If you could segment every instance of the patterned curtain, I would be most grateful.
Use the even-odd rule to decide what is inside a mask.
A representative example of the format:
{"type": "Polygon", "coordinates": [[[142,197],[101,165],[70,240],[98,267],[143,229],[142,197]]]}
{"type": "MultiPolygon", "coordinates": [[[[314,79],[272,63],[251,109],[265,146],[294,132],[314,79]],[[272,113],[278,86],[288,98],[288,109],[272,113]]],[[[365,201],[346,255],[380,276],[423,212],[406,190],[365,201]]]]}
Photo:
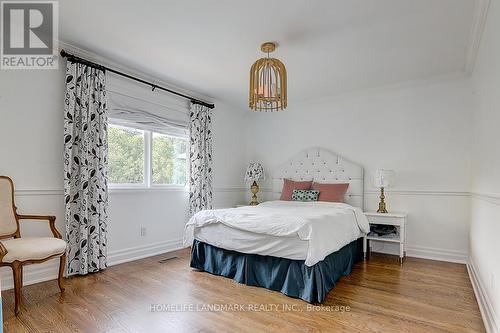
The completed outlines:
{"type": "Polygon", "coordinates": [[[66,87],[64,113],[64,184],[65,206],[66,239],[69,245],[68,250],[68,274],[85,274],[98,271],[106,268],[106,248],[107,214],[108,197],[107,192],[107,110],[104,71],[81,64],[68,62],[66,72],[66,87]]]}
{"type": "Polygon", "coordinates": [[[190,130],[190,173],[189,182],[190,187],[189,210],[190,216],[201,210],[212,208],[212,135],[211,124],[212,110],[205,106],[192,103],[191,106],[189,130],[190,130]]]}

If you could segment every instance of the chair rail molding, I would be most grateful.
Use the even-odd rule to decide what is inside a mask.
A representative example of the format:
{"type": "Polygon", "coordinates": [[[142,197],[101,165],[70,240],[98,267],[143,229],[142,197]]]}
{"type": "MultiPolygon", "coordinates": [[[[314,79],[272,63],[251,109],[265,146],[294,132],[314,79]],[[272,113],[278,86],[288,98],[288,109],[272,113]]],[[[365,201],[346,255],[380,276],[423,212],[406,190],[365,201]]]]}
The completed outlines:
{"type": "Polygon", "coordinates": [[[486,193],[476,192],[472,192],[471,194],[472,198],[480,200],[485,201],[498,205],[500,205],[500,194],[498,193],[486,193]]]}
{"type": "Polygon", "coordinates": [[[60,189],[15,189],[15,196],[55,196],[64,195],[64,190],[60,189]]]}
{"type": "MultiPolygon", "coordinates": [[[[60,196],[64,195],[64,190],[60,189],[15,189],[15,196],[60,196]]],[[[109,188],[109,193],[111,194],[115,193],[132,192],[160,191],[168,191],[187,192],[184,188],[173,187],[171,188],[167,187],[149,188],[120,188],[109,188]]],[[[234,186],[232,187],[214,187],[213,192],[245,192],[249,190],[249,189],[245,187],[234,186]]]]}
{"type": "Polygon", "coordinates": [[[241,187],[216,187],[212,190],[215,192],[244,192],[249,191],[249,188],[241,187]]]}
{"type": "MultiPolygon", "coordinates": [[[[391,190],[389,189],[384,191],[386,194],[403,195],[415,195],[438,196],[454,196],[469,197],[471,193],[466,191],[454,191],[432,190],[391,190]]],[[[371,195],[380,195],[380,190],[366,190],[364,194],[371,195]]]]}
{"type": "MultiPolygon", "coordinates": [[[[407,190],[403,189],[397,190],[391,190],[389,189],[384,191],[386,194],[401,195],[412,195],[435,196],[452,196],[467,197],[471,196],[471,192],[465,191],[456,191],[434,190],[407,190]]],[[[380,190],[376,190],[364,190],[365,195],[380,195],[380,190]]],[[[261,192],[272,192],[272,188],[261,188],[261,192]]]]}

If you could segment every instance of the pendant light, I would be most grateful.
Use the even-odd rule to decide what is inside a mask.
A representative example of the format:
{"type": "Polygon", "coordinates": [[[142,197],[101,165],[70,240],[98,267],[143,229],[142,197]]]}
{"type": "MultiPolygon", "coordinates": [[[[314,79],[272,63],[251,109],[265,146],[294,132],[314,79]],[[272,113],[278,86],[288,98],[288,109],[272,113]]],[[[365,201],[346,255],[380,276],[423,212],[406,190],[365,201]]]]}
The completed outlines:
{"type": "Polygon", "coordinates": [[[273,52],[276,48],[276,44],[272,42],[267,42],[261,45],[262,52],[267,53],[267,57],[258,59],[252,66],[250,72],[249,107],[256,111],[275,111],[284,110],[287,106],[287,78],[286,69],[283,63],[278,59],[269,57],[269,53],[273,52]]]}

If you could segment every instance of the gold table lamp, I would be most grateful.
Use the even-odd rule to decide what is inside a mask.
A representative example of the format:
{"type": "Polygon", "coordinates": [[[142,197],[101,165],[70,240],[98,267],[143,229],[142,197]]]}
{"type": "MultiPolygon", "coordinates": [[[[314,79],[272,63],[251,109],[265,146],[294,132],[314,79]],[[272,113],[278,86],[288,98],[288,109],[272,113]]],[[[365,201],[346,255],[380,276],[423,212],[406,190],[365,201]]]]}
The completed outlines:
{"type": "Polygon", "coordinates": [[[376,213],[388,213],[386,208],[385,195],[384,189],[394,184],[395,173],[393,170],[379,169],[375,173],[373,180],[374,186],[380,188],[380,197],[379,207],[376,213]]]}
{"type": "Polygon", "coordinates": [[[257,181],[265,179],[264,169],[261,163],[255,162],[251,162],[247,167],[245,175],[245,181],[252,182],[250,189],[252,194],[253,194],[249,205],[259,205],[257,194],[259,191],[259,187],[257,181]]]}
{"type": "Polygon", "coordinates": [[[386,209],[385,197],[384,192],[384,187],[381,187],[380,190],[381,190],[380,197],[379,207],[377,211],[377,213],[388,213],[388,211],[386,209]]]}
{"type": "Polygon", "coordinates": [[[253,183],[250,188],[251,190],[252,195],[253,193],[251,200],[249,204],[252,205],[258,205],[259,203],[257,199],[257,194],[259,191],[259,187],[255,180],[253,183]]]}

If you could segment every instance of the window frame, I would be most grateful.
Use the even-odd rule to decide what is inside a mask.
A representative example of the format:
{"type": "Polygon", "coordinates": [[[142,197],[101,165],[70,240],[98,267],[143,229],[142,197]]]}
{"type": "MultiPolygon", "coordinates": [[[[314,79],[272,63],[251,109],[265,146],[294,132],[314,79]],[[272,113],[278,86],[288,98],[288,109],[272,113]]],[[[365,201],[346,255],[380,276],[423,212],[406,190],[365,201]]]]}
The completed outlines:
{"type": "Polygon", "coordinates": [[[162,133],[150,131],[114,123],[110,120],[109,126],[128,128],[141,131],[143,132],[144,142],[144,158],[143,183],[108,183],[108,188],[113,192],[138,190],[136,191],[155,190],[159,190],[180,191],[187,192],[189,189],[189,170],[190,166],[188,162],[189,150],[189,136],[170,135],[162,133]],[[184,185],[174,184],[154,184],[152,181],[152,175],[153,171],[152,166],[152,155],[153,133],[164,135],[175,138],[186,140],[186,182],[184,185]]]}

